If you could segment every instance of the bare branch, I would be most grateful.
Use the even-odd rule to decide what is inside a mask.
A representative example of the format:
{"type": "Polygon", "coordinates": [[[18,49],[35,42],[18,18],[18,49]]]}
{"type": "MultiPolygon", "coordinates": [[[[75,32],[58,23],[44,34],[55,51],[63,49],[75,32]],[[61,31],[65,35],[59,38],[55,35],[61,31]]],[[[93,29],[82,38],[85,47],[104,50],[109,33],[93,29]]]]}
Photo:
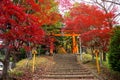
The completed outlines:
{"type": "Polygon", "coordinates": [[[120,19],[118,16],[120,16],[120,13],[116,14],[112,20],[113,22],[115,20],[115,21],[119,21],[120,19]],[[118,18],[119,18],[119,19],[118,18]],[[117,19],[118,19],[118,20],[117,19]]]}
{"type": "Polygon", "coordinates": [[[114,0],[110,1],[106,0],[102,0],[103,2],[107,2],[115,4],[120,5],[120,3],[115,2],[114,0]]]}
{"type": "Polygon", "coordinates": [[[107,13],[108,13],[107,9],[100,3],[96,0],[94,1],[93,2],[97,4],[101,7],[102,7],[103,10],[107,13]]]}
{"type": "Polygon", "coordinates": [[[119,3],[112,1],[107,1],[105,0],[105,2],[107,2],[115,4],[120,5],[120,3],[119,3]]]}

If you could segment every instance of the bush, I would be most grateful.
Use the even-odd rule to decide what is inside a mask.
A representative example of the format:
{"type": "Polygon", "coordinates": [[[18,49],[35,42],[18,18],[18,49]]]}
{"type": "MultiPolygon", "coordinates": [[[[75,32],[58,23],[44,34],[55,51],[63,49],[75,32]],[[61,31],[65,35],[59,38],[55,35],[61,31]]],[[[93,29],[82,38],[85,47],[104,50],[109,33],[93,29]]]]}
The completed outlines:
{"type": "Polygon", "coordinates": [[[89,54],[82,54],[82,61],[79,59],[81,59],[80,55],[77,55],[77,59],[78,63],[79,61],[83,63],[84,64],[85,64],[91,61],[92,60],[92,56],[89,54]]]}
{"type": "Polygon", "coordinates": [[[19,60],[27,58],[26,57],[26,52],[24,48],[21,48],[20,51],[21,55],[20,53],[19,56],[16,56],[20,59],[19,60]]]}
{"type": "Polygon", "coordinates": [[[110,67],[112,70],[120,72],[120,28],[116,28],[113,35],[111,39],[109,50],[109,54],[108,59],[110,67]]]}

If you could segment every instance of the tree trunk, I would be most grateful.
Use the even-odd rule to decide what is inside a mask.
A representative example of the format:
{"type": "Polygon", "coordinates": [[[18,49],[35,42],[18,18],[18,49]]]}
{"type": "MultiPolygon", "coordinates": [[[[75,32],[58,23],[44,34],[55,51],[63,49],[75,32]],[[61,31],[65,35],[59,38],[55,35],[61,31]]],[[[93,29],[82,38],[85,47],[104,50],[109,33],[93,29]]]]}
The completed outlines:
{"type": "Polygon", "coordinates": [[[99,52],[100,62],[100,66],[102,66],[102,54],[103,53],[99,52]]]}
{"type": "Polygon", "coordinates": [[[93,48],[91,48],[92,58],[92,62],[94,62],[94,57],[93,48]]]}
{"type": "Polygon", "coordinates": [[[8,70],[10,57],[10,52],[8,48],[5,53],[5,58],[3,62],[4,66],[1,78],[0,80],[9,80],[8,70]]]}
{"type": "Polygon", "coordinates": [[[106,61],[106,53],[103,52],[103,61],[106,61]]]}

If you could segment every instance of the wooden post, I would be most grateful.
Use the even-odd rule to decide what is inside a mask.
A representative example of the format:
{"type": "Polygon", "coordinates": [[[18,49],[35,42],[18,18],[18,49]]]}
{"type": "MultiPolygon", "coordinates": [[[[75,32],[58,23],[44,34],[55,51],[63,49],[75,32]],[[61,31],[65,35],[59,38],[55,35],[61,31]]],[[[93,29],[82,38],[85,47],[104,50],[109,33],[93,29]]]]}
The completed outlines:
{"type": "Polygon", "coordinates": [[[35,70],[35,59],[37,52],[34,48],[32,51],[33,56],[33,60],[32,69],[33,74],[35,70]]]}
{"type": "Polygon", "coordinates": [[[100,67],[98,58],[99,50],[95,50],[96,60],[96,64],[98,73],[100,73],[100,67]]]}
{"type": "Polygon", "coordinates": [[[33,74],[35,70],[35,54],[33,54],[33,61],[32,70],[33,74]]]}

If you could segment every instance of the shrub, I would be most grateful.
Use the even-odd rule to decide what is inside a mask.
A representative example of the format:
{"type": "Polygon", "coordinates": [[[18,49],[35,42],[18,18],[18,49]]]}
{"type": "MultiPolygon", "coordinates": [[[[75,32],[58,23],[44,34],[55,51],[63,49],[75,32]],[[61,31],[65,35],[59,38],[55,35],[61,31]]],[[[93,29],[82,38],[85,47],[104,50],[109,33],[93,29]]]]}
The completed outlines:
{"type": "Polygon", "coordinates": [[[19,57],[18,55],[19,60],[24,59],[26,56],[26,52],[24,48],[21,48],[20,50],[21,54],[19,54],[19,57]]]}
{"type": "Polygon", "coordinates": [[[114,33],[112,37],[111,36],[111,40],[109,50],[109,54],[108,59],[110,67],[112,70],[120,72],[120,28],[116,28],[114,31],[114,33]]]}

